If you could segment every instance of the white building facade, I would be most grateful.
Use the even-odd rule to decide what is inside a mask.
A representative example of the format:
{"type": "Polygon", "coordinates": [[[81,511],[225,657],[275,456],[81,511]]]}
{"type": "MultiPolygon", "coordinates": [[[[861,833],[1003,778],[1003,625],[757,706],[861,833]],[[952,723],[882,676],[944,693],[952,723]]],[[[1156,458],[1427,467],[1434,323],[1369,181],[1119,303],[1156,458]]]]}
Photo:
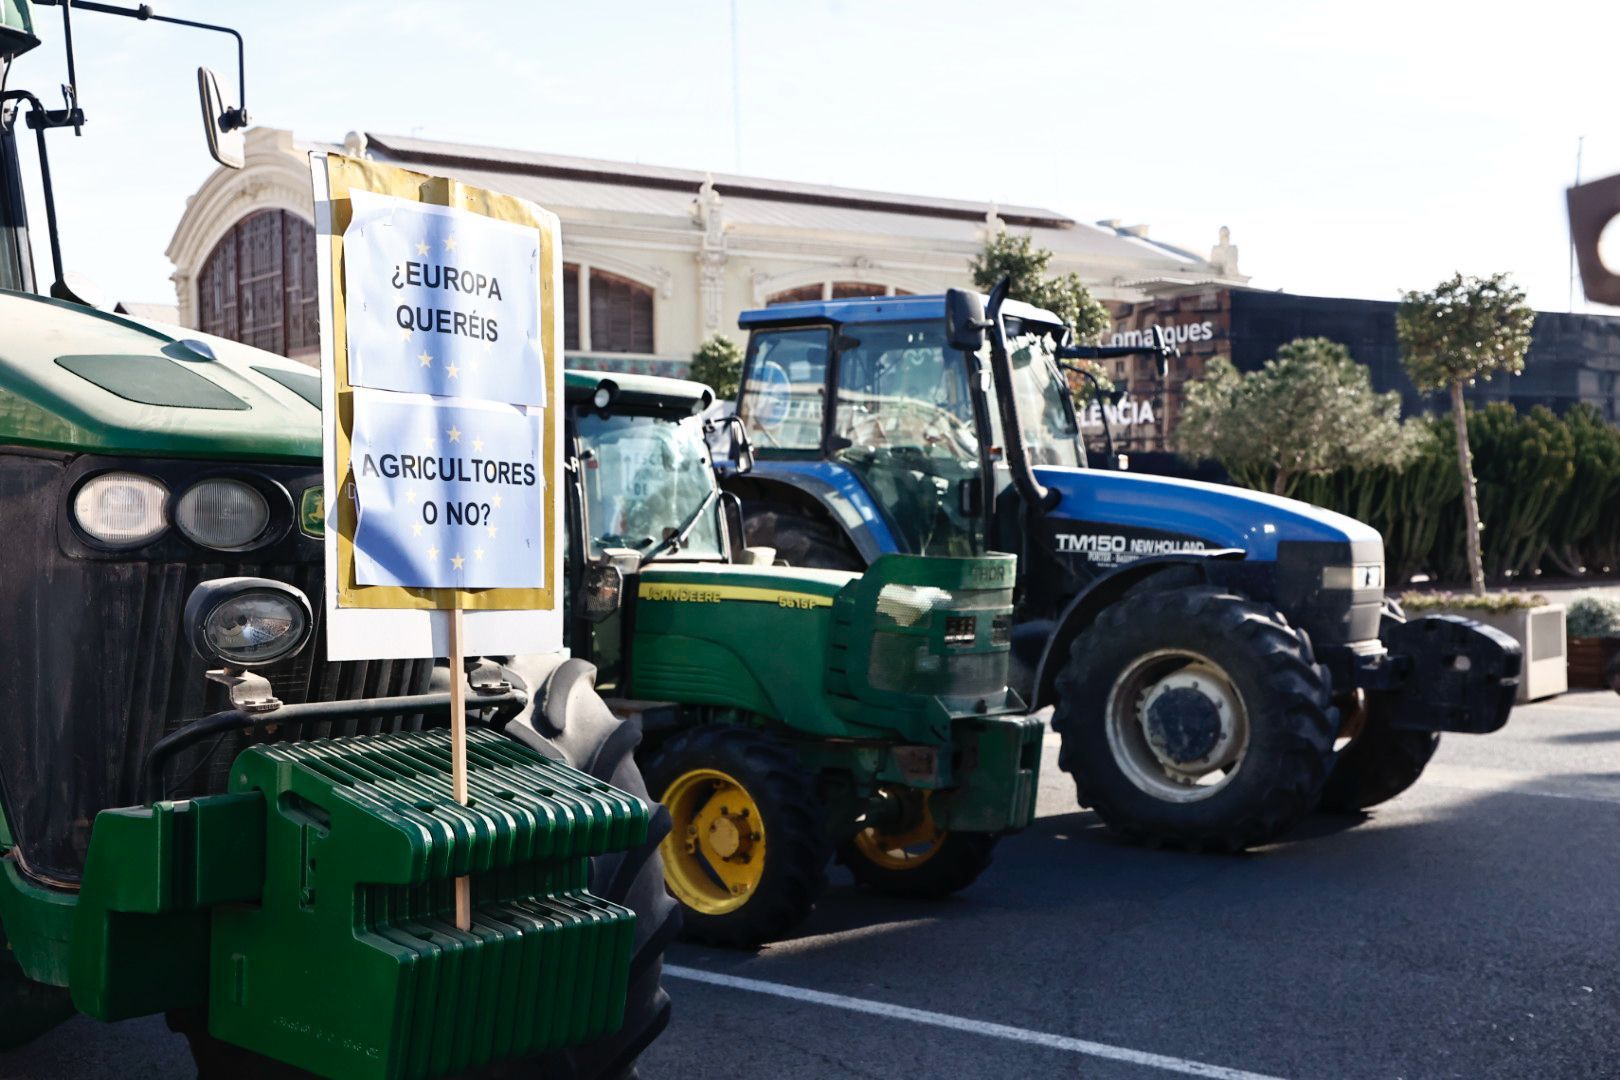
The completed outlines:
{"type": "Polygon", "coordinates": [[[456,179],[527,198],[558,214],[563,225],[566,341],[569,366],[680,375],[700,342],[718,332],[736,338],[739,312],[784,300],[935,292],[970,284],[969,263],[995,232],[1031,233],[1037,246],[1053,251],[1052,272],[1077,272],[1099,300],[1138,301],[1167,286],[1243,284],[1226,230],[1207,258],[1148,238],[1146,227],[1085,223],[1042,209],[847,189],[352,132],[341,145],[301,143],[288,131],[260,128],[248,132],[245,168],[215,171],[189,201],[169,247],[181,323],[315,363],[318,349],[313,223],[307,152],[327,149],[456,179]]]}

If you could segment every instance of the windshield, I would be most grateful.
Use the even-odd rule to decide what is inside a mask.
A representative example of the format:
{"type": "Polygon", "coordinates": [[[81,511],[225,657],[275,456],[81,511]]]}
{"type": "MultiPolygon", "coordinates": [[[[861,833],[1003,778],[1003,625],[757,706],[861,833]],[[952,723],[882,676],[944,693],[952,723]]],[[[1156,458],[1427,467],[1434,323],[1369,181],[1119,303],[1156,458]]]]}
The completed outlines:
{"type": "Polygon", "coordinates": [[[930,555],[967,555],[982,550],[980,514],[970,509],[982,500],[983,477],[966,356],[948,347],[938,320],[927,322],[870,323],[849,325],[840,340],[833,459],[857,472],[887,511],[890,522],[901,532],[905,550],[930,555]]]}
{"type": "MultiPolygon", "coordinates": [[[[1026,455],[1032,465],[1085,467],[1085,460],[1078,426],[1072,411],[1068,389],[1056,363],[1053,339],[1048,334],[1030,332],[1011,335],[1008,347],[1013,384],[1026,455]]],[[[1000,420],[999,412],[995,419],[999,440],[1000,420]]]]}
{"type": "MultiPolygon", "coordinates": [[[[590,539],[590,556],[595,557],[611,546],[645,552],[685,523],[716,487],[700,418],[692,417],[678,421],[649,415],[617,414],[604,417],[591,411],[579,417],[580,458],[586,531],[590,539]]],[[[723,559],[716,507],[712,507],[691,529],[680,551],[664,551],[658,558],[723,559]]]]}

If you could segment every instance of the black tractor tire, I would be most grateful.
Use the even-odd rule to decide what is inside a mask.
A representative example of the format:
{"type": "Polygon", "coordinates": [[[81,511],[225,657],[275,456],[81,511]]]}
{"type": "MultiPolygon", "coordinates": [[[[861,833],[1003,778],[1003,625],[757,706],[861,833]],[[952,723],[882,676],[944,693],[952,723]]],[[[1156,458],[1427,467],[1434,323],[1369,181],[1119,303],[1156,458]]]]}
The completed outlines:
{"type": "Polygon", "coordinates": [[[1369,713],[1362,732],[1338,754],[1327,783],[1323,788],[1320,805],[1323,810],[1336,813],[1356,813],[1392,799],[1412,786],[1420,777],[1440,744],[1440,733],[1393,729],[1374,703],[1369,704],[1369,713]]]}
{"type": "MultiPolygon", "coordinates": [[[[668,815],[651,799],[633,754],[642,737],[638,723],[617,719],[594,690],[595,667],[581,661],[551,655],[515,658],[506,670],[509,681],[530,692],[530,706],[506,727],[506,734],[555,760],[561,761],[645,801],[654,810],[646,842],[632,850],[598,856],[591,861],[591,893],[634,910],[637,916],[624,1019],[618,1032],[537,1058],[500,1062],[467,1074],[473,1077],[532,1080],[621,1080],[635,1075],[635,1060],[668,1024],[671,1005],[661,983],[663,954],[680,930],[680,910],[664,889],[660,845],[669,828],[668,815]]],[[[284,1080],[312,1075],[221,1041],[207,1034],[206,1017],[192,1013],[170,1015],[170,1027],[187,1034],[200,1080],[284,1080]]]]}
{"type": "Polygon", "coordinates": [[[748,547],[773,547],[778,558],[789,566],[809,568],[860,571],[865,569],[865,562],[844,534],[830,521],[781,504],[745,504],[744,531],[748,547]]]}
{"type": "Polygon", "coordinates": [[[915,867],[901,868],[883,865],[873,861],[853,840],[847,840],[839,846],[838,858],[851,872],[858,886],[884,895],[913,899],[939,899],[956,893],[973,883],[990,866],[998,836],[989,834],[948,831],[935,852],[915,867]]]}
{"type": "Polygon", "coordinates": [[[1203,851],[1241,851],[1279,837],[1315,806],[1328,773],[1338,721],[1328,671],[1315,661],[1308,637],[1272,607],[1219,587],[1199,586],[1137,592],[1105,608],[1073,644],[1068,662],[1057,678],[1058,699],[1051,724],[1062,740],[1058,764],[1074,779],[1080,806],[1092,808],[1114,833],[1133,842],[1203,851]],[[1227,777],[1212,793],[1189,801],[1147,791],[1116,758],[1109,736],[1108,701],[1117,679],[1162,650],[1184,651],[1207,660],[1238,696],[1247,717],[1248,739],[1227,777]]]}
{"type": "Polygon", "coordinates": [[[670,891],[683,905],[684,934],[693,940],[729,947],[750,948],[788,935],[807,918],[824,888],[832,846],[827,834],[826,813],[811,778],[788,746],[755,729],[733,725],[703,725],[668,738],[644,765],[649,787],[674,817],[663,851],[670,891]],[[693,797],[698,814],[679,805],[671,807],[671,793],[678,780],[703,772],[717,772],[733,780],[752,803],[763,826],[764,863],[750,892],[740,905],[721,911],[700,909],[731,903],[723,898],[684,899],[678,875],[695,865],[687,856],[689,840],[704,859],[714,857],[690,831],[707,803],[700,794],[693,797]]]}
{"type": "MultiPolygon", "coordinates": [[[[1397,729],[1390,725],[1387,708],[1377,695],[1371,695],[1366,703],[1367,714],[1362,729],[1348,746],[1339,751],[1321,798],[1320,809],[1335,813],[1357,813],[1394,798],[1412,786],[1420,777],[1440,745],[1440,733],[1397,729]]],[[[1386,597],[1382,619],[1383,624],[1406,621],[1397,601],[1386,597]]]]}

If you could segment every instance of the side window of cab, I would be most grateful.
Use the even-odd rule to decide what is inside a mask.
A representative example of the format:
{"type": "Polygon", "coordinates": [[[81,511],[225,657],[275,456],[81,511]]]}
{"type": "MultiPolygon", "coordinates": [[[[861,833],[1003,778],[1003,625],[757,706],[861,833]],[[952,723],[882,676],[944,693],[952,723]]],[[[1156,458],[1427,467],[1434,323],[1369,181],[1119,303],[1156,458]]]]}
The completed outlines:
{"type": "Polygon", "coordinates": [[[826,328],[801,328],[757,331],[750,338],[746,375],[738,410],[751,440],[757,448],[796,450],[820,450],[822,439],[822,427],[826,409],[826,369],[830,347],[830,331],[826,328]]]}

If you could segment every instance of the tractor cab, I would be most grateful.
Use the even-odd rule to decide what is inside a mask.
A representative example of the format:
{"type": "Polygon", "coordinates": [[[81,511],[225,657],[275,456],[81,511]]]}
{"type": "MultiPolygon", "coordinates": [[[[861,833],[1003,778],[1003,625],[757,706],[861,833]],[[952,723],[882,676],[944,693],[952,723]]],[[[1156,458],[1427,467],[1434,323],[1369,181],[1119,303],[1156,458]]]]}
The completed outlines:
{"type": "MultiPolygon", "coordinates": [[[[942,296],[917,296],[864,301],[790,303],[742,315],[741,325],[751,333],[738,414],[759,458],[811,485],[847,475],[882,509],[860,518],[873,543],[886,549],[933,555],[968,555],[998,549],[987,510],[1010,485],[1004,429],[987,349],[960,349],[948,336],[942,296]]],[[[1010,392],[1019,397],[1022,447],[1031,460],[1044,465],[1085,467],[1086,455],[1073,405],[1055,358],[1064,328],[1052,316],[1028,305],[1009,302],[1007,316],[1012,342],[1010,392]]]]}

